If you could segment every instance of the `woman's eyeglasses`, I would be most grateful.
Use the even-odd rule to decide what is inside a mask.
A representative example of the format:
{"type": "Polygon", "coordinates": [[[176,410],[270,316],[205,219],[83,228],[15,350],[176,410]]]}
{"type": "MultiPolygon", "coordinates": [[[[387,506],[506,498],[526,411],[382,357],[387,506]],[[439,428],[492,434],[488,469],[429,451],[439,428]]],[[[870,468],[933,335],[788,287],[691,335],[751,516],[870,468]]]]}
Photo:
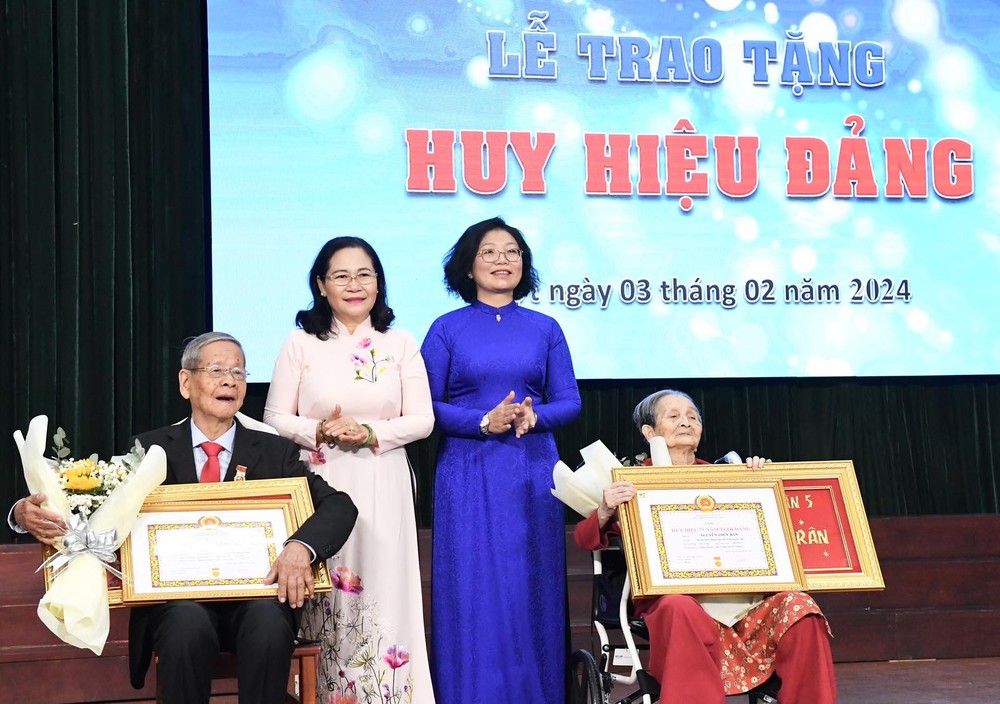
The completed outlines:
{"type": "Polygon", "coordinates": [[[506,249],[500,250],[493,248],[483,248],[476,254],[481,257],[485,263],[496,263],[502,254],[508,262],[518,262],[521,258],[522,252],[519,248],[511,247],[506,249]]]}
{"type": "Polygon", "coordinates": [[[361,286],[367,286],[373,284],[377,279],[377,274],[373,272],[362,272],[352,275],[342,272],[326,276],[325,279],[334,285],[340,287],[345,287],[349,285],[353,279],[361,286]]]}

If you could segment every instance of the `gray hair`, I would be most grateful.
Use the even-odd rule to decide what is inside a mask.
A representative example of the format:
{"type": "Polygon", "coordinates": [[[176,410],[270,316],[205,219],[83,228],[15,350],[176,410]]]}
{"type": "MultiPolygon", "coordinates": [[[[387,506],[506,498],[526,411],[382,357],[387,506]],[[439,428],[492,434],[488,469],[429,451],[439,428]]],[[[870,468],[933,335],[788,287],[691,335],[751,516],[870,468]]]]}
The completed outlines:
{"type": "Polygon", "coordinates": [[[199,366],[201,359],[201,354],[204,347],[215,342],[223,341],[232,343],[239,347],[241,352],[245,356],[241,343],[234,337],[228,333],[211,331],[189,339],[187,341],[181,357],[181,369],[193,369],[199,366]]]}
{"type": "Polygon", "coordinates": [[[637,404],[631,417],[637,429],[641,431],[644,425],[655,426],[657,421],[657,410],[660,400],[669,396],[678,396],[690,402],[701,420],[700,410],[690,395],[681,391],[672,389],[664,389],[650,394],[637,404]]]}

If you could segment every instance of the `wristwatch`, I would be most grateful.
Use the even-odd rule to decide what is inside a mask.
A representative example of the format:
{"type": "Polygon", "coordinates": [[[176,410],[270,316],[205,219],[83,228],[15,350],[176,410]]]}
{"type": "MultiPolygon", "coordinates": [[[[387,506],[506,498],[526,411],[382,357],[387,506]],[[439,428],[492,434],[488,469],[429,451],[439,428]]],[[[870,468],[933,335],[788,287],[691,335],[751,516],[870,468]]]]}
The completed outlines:
{"type": "Polygon", "coordinates": [[[480,434],[485,436],[489,434],[489,430],[490,420],[489,413],[486,413],[481,420],[479,427],[480,434]]]}

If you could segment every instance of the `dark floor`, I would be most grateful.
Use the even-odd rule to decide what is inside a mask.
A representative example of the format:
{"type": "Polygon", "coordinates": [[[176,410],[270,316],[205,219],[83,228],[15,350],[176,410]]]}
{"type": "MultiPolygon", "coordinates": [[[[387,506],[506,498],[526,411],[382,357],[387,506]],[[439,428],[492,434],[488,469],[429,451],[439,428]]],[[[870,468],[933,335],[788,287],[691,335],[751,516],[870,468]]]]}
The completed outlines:
{"type": "Polygon", "coordinates": [[[1000,658],[923,661],[901,661],[882,663],[846,663],[836,665],[839,700],[840,704],[996,704],[1000,699],[1000,658]]]}
{"type": "MultiPolygon", "coordinates": [[[[1000,658],[977,659],[844,663],[836,664],[838,692],[838,704],[997,704],[1000,700],[1000,658]]],[[[612,703],[627,695],[628,689],[619,687],[613,693],[612,703]]],[[[728,698],[727,704],[742,704],[747,701],[745,696],[728,698]]]]}
{"type": "MultiPolygon", "coordinates": [[[[836,664],[839,704],[995,704],[1000,701],[1000,658],[984,658],[980,659],[847,663],[836,664]]],[[[211,704],[235,704],[237,697],[214,697],[211,704]]],[[[122,704],[152,704],[150,699],[122,704]]],[[[731,704],[738,704],[746,698],[733,698],[731,704]]],[[[624,696],[625,692],[616,690],[614,694],[624,696]]]]}

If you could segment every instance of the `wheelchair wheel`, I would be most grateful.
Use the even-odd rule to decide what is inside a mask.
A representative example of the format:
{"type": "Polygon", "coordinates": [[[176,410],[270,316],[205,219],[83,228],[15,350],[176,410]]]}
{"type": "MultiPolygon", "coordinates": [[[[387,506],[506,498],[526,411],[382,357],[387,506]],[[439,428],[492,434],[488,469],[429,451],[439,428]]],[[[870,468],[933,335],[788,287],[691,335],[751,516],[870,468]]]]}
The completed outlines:
{"type": "Polygon", "coordinates": [[[604,686],[605,681],[593,656],[586,650],[582,649],[574,652],[570,658],[570,688],[568,700],[568,704],[608,704],[610,688],[606,690],[604,686]]]}

